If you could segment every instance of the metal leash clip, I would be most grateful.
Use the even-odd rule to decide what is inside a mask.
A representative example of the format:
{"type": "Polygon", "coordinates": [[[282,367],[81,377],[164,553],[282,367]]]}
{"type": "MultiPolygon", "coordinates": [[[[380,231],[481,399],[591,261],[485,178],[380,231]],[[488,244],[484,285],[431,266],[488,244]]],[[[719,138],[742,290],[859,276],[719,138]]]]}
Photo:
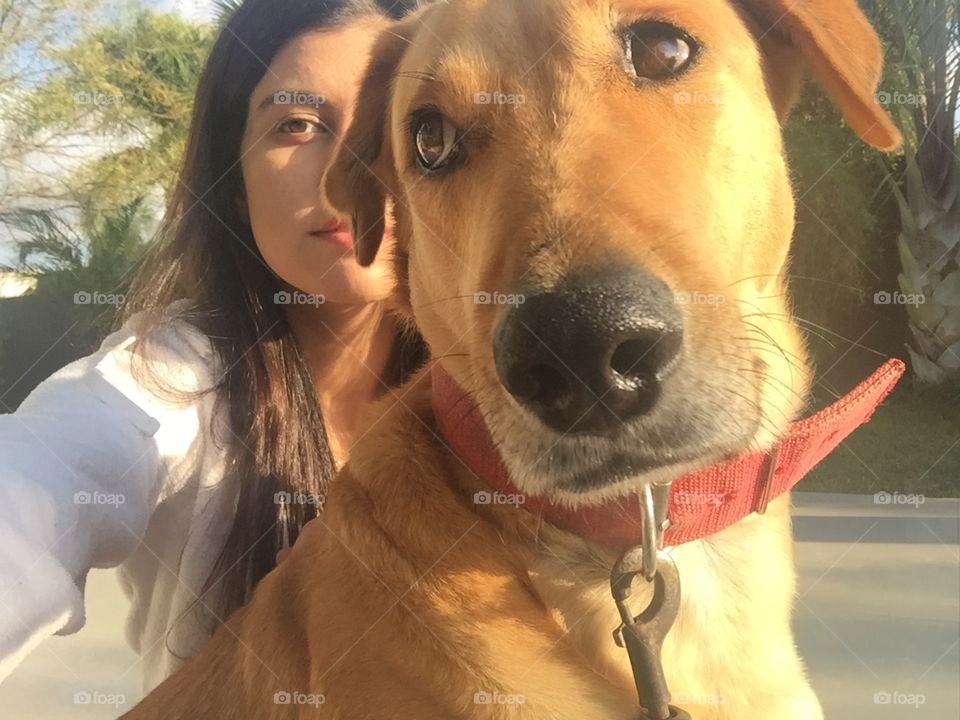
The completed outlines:
{"type": "Polygon", "coordinates": [[[672,556],[662,550],[663,532],[667,525],[666,514],[670,485],[645,486],[641,499],[643,543],[627,550],[617,559],[611,574],[611,590],[623,623],[612,634],[618,646],[626,648],[630,660],[642,712],[639,720],[691,720],[691,716],[685,711],[670,704],[670,695],[664,675],[661,658],[662,644],[678,613],[680,602],[680,578],[672,556]],[[642,575],[645,580],[653,583],[653,597],[644,611],[635,616],[626,603],[632,592],[632,584],[637,575],[642,575]]]}

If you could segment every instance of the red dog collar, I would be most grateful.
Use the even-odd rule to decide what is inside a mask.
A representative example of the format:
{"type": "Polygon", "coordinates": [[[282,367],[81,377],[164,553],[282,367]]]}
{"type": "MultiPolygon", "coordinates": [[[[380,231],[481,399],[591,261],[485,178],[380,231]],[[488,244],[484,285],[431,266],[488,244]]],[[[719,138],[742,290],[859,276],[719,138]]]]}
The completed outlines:
{"type": "MultiPolygon", "coordinates": [[[[865,423],[894,387],[906,368],[900,359],[890,359],[844,397],[810,417],[790,424],[785,435],[770,452],[752,452],[676,479],[672,484],[668,509],[669,525],[664,534],[664,545],[676,545],[710,535],[732,525],[753,512],[764,512],[768,502],[793,488],[821,460],[840,444],[853,430],[865,423]]],[[[434,363],[431,372],[433,410],[442,436],[466,465],[495,491],[518,495],[520,491],[512,484],[476,405],[438,362],[434,363]]],[[[633,494],[613,502],[570,509],[543,497],[525,497],[522,507],[554,525],[589,540],[620,551],[637,544],[641,538],[639,497],[633,494]]]]}

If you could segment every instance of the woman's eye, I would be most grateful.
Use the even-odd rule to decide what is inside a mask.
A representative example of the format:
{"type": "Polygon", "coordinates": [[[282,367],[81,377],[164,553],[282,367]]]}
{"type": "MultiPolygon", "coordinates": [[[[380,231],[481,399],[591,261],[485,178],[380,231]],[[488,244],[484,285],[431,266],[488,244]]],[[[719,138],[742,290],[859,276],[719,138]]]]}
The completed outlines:
{"type": "Polygon", "coordinates": [[[624,49],[627,71],[637,79],[657,81],[670,79],[678,75],[688,68],[699,50],[697,44],[682,30],[664,23],[642,22],[628,27],[624,40],[624,49]]]}
{"type": "Polygon", "coordinates": [[[435,111],[431,111],[420,116],[413,126],[414,143],[419,164],[426,172],[434,172],[448,166],[460,157],[461,151],[460,140],[456,126],[441,114],[435,111]]]}
{"type": "Polygon", "coordinates": [[[279,129],[284,133],[297,135],[310,132],[319,133],[323,133],[327,132],[327,128],[322,122],[305,118],[291,118],[280,124],[279,129]]]}

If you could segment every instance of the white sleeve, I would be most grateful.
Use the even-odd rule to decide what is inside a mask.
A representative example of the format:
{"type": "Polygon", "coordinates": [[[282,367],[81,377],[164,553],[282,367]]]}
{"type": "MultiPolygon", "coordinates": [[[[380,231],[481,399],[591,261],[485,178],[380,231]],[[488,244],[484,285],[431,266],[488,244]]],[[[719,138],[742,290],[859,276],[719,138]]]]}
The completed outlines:
{"type": "MultiPolygon", "coordinates": [[[[135,318],[104,342],[99,352],[70,364],[39,385],[13,414],[0,415],[0,680],[4,679],[23,657],[49,635],[76,632],[84,623],[83,589],[89,568],[117,566],[138,546],[156,504],[185,482],[210,431],[210,402],[194,399],[184,401],[146,388],[150,385],[132,366],[135,318]]],[[[183,320],[168,322],[152,334],[146,354],[152,368],[176,388],[188,391],[209,388],[215,383],[213,352],[209,339],[183,320]]]]}

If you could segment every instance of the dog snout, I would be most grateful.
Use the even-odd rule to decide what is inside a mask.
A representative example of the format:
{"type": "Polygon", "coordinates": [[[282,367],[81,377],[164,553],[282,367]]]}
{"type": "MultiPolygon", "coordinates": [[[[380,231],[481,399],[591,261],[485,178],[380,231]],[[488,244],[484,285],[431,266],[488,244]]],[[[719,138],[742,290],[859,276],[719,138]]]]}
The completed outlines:
{"type": "Polygon", "coordinates": [[[660,397],[662,382],[679,362],[683,343],[682,318],[673,294],[666,283],[644,270],[617,267],[578,273],[547,292],[517,293],[524,301],[507,309],[494,331],[494,356],[497,373],[503,386],[519,403],[537,415],[544,424],[561,433],[607,435],[615,433],[625,423],[651,411],[660,397]]]}

